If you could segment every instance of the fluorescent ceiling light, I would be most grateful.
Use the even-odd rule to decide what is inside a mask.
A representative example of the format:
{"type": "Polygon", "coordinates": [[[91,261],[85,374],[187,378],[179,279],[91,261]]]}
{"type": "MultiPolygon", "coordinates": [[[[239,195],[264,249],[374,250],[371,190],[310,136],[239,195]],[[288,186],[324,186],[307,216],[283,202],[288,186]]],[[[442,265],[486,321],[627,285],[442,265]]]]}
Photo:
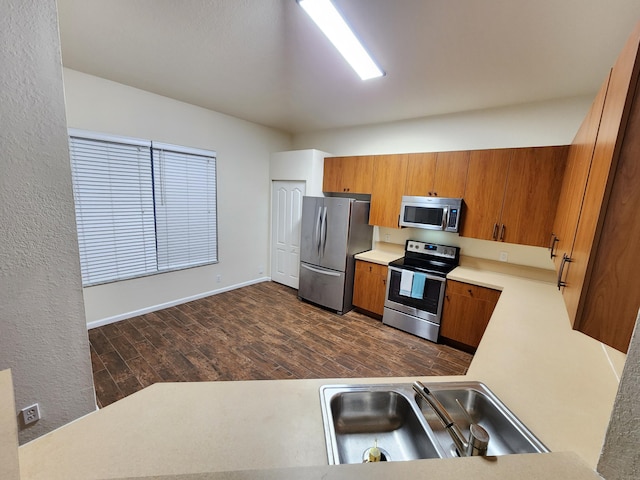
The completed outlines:
{"type": "Polygon", "coordinates": [[[299,5],[304,9],[347,61],[363,80],[383,76],[384,72],[377,66],[336,9],[330,0],[298,0],[299,5]]]}

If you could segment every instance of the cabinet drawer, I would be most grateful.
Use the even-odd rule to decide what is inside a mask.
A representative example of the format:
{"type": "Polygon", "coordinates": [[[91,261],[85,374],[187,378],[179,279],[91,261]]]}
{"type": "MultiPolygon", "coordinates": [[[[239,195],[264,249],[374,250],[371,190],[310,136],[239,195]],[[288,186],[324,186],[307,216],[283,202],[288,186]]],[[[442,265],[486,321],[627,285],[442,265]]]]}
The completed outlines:
{"type": "Polygon", "coordinates": [[[356,263],[356,271],[359,271],[363,273],[371,274],[381,276],[386,278],[387,272],[387,266],[375,263],[372,263],[367,261],[357,260],[356,263]]]}
{"type": "Polygon", "coordinates": [[[447,283],[447,287],[446,294],[456,294],[485,301],[496,302],[499,297],[501,292],[497,290],[461,282],[449,280],[447,283]]]}

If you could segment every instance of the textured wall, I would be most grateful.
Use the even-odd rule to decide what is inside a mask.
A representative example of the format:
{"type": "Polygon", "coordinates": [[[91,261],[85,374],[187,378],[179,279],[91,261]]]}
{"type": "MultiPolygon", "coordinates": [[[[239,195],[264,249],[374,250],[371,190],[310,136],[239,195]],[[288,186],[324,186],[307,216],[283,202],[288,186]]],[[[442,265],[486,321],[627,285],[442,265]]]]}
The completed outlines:
{"type": "Polygon", "coordinates": [[[597,470],[607,480],[637,480],[640,476],[640,403],[639,399],[640,387],[640,312],[639,312],[621,380],[597,470]]]}
{"type": "Polygon", "coordinates": [[[95,407],[88,340],[84,316],[66,129],[60,48],[57,24],[56,4],[54,0],[0,0],[0,226],[0,369],[12,368],[16,407],[20,409],[36,402],[40,404],[42,419],[32,426],[20,429],[20,439],[23,443],[92,411],[95,407]]]}

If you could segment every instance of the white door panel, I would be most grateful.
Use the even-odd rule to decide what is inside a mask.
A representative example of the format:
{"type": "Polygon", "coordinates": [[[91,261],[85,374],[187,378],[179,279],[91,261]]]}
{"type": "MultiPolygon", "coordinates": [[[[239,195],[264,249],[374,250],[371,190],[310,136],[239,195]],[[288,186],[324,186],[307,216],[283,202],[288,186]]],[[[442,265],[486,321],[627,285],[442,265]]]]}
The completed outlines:
{"type": "Polygon", "coordinates": [[[272,181],[272,256],[271,276],[272,280],[297,289],[299,285],[300,238],[300,230],[302,210],[302,199],[305,193],[305,182],[295,181],[272,181]]]}

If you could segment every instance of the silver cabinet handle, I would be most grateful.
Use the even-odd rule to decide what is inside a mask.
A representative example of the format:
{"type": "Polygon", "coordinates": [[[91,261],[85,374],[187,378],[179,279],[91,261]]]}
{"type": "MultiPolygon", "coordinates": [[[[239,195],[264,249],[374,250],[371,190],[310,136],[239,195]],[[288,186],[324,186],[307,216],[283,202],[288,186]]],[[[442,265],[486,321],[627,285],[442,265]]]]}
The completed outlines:
{"type": "Polygon", "coordinates": [[[550,254],[550,258],[552,259],[557,256],[554,252],[556,245],[559,241],[559,238],[553,233],[551,235],[551,240],[549,248],[550,254]]]}
{"type": "Polygon", "coordinates": [[[497,240],[498,228],[498,223],[494,223],[492,238],[493,240],[497,240]]]}
{"type": "Polygon", "coordinates": [[[566,282],[562,280],[564,268],[567,263],[571,263],[573,260],[565,253],[563,256],[558,273],[557,284],[558,290],[560,290],[562,286],[563,287],[567,286],[567,282],[566,282]]]}
{"type": "Polygon", "coordinates": [[[500,232],[499,241],[503,241],[504,239],[505,230],[506,228],[504,224],[502,224],[501,227],[500,232]]]}

